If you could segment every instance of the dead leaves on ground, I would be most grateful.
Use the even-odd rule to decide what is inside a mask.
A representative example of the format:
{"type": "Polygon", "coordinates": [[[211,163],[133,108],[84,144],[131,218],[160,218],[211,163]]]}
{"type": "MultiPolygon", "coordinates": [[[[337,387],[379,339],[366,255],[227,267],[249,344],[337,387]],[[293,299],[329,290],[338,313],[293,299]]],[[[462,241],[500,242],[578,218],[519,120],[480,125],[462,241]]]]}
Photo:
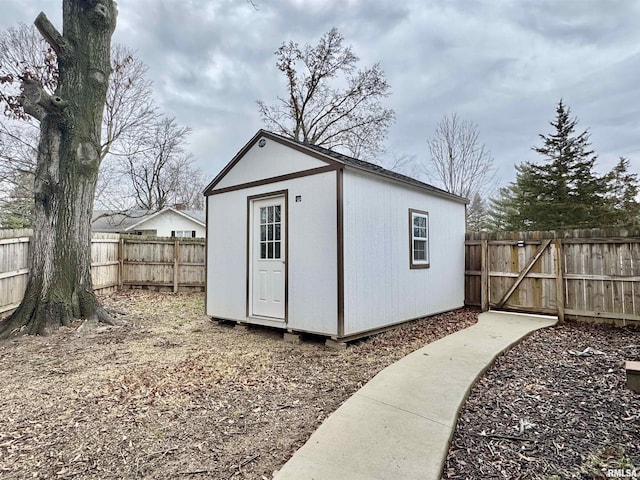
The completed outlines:
{"type": "Polygon", "coordinates": [[[427,343],[476,322],[477,314],[471,310],[462,310],[406,324],[400,328],[357,342],[343,353],[325,348],[321,339],[308,339],[300,345],[284,344],[281,332],[258,328],[242,331],[214,322],[203,315],[203,294],[178,295],[126,290],[104,300],[107,308],[126,313],[126,325],[82,338],[76,337],[72,328],[64,328],[47,338],[26,337],[0,344],[0,412],[0,477],[12,479],[36,478],[57,479],[171,479],[183,477],[193,479],[268,479],[339,405],[380,370],[427,343]]]}

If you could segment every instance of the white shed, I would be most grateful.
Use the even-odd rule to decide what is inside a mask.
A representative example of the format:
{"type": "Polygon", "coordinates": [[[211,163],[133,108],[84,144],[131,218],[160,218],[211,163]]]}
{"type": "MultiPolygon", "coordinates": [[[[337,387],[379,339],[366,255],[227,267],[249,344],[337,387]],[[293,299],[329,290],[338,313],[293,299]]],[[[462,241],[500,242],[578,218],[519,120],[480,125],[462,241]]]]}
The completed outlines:
{"type": "Polygon", "coordinates": [[[206,188],[207,246],[207,282],[206,313],[213,318],[275,327],[292,332],[308,332],[342,340],[354,339],[406,321],[461,307],[464,302],[464,248],[466,200],[411,178],[335,152],[260,130],[206,188]]]}

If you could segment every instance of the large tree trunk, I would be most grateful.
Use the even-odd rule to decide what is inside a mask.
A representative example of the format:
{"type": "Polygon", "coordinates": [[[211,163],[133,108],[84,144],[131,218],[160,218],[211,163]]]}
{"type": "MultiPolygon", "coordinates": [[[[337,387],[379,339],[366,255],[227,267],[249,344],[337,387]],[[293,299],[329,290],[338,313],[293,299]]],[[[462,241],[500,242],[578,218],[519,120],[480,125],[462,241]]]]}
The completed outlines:
{"type": "Polygon", "coordinates": [[[93,291],[90,272],[91,254],[91,219],[100,159],[100,138],[102,117],[110,72],[110,44],[116,21],[117,11],[113,0],[63,0],[63,36],[58,32],[42,12],[36,20],[36,26],[58,55],[59,79],[55,94],[51,97],[33,80],[23,79],[23,105],[26,112],[39,120],[41,132],[35,181],[35,225],[30,254],[30,274],[24,299],[13,315],[0,325],[0,338],[22,333],[46,335],[62,325],[69,325],[74,318],[84,318],[91,322],[112,321],[100,305],[93,291]]]}

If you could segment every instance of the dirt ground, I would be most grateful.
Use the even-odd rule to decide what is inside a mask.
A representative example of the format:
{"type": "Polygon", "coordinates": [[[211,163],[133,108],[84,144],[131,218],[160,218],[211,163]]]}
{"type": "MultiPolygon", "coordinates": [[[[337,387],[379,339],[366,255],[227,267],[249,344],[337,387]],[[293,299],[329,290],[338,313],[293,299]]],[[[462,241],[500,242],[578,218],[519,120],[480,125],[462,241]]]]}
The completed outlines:
{"type": "Polygon", "coordinates": [[[547,480],[625,478],[640,478],[640,394],[626,390],[625,360],[640,360],[640,331],[606,326],[569,324],[536,332],[500,357],[474,387],[459,417],[444,471],[444,479],[542,479],[547,480]]]}
{"type": "Polygon", "coordinates": [[[476,322],[478,312],[466,309],[410,323],[389,332],[357,342],[344,351],[328,350],[320,339],[309,339],[298,345],[283,343],[281,332],[260,328],[244,329],[214,322],[203,314],[203,294],[165,294],[127,290],[104,299],[106,307],[121,312],[128,325],[107,329],[85,337],[77,337],[74,328],[64,328],[49,337],[24,337],[0,343],[0,479],[211,479],[271,479],[273,474],[299,448],[327,416],[378,371],[425,344],[476,322]]]}

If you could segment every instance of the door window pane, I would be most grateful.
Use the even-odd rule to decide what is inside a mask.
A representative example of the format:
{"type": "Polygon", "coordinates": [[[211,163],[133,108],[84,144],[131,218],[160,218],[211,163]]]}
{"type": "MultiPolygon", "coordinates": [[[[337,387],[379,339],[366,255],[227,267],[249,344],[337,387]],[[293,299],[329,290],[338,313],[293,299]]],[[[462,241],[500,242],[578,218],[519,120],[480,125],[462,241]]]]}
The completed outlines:
{"type": "Polygon", "coordinates": [[[260,231],[259,235],[260,247],[260,259],[281,259],[282,255],[282,225],[281,223],[282,205],[274,205],[260,208],[260,231]]]}

